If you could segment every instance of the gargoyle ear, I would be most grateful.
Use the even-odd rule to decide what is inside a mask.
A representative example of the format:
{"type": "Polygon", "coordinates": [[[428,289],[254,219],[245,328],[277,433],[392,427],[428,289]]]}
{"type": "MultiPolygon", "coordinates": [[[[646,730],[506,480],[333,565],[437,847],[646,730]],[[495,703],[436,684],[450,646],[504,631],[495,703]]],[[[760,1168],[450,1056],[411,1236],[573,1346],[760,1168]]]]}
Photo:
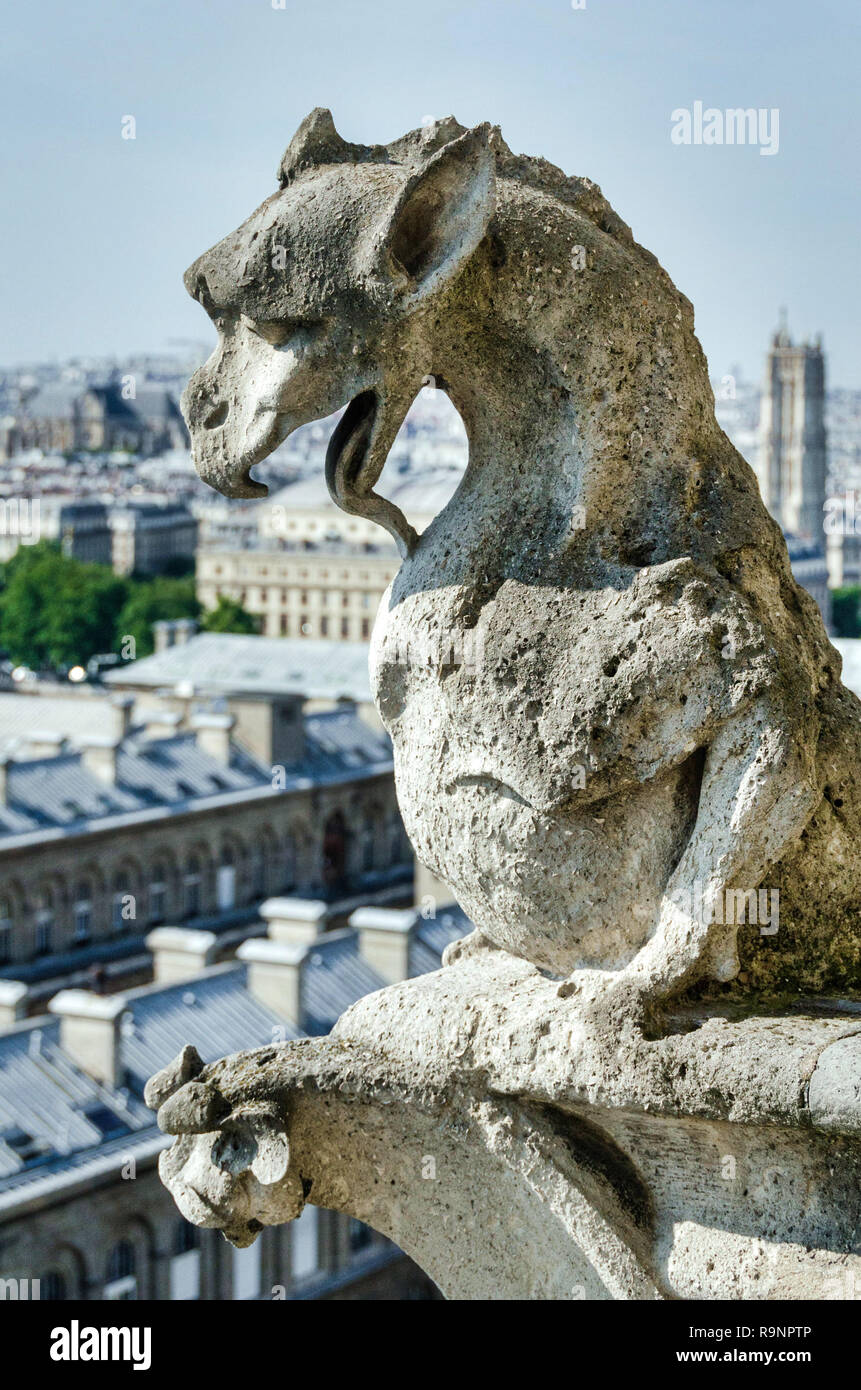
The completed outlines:
{"type": "Polygon", "coordinates": [[[391,277],[402,291],[423,296],[448,281],[473,253],[485,235],[495,208],[495,162],[490,143],[492,128],[485,122],[444,146],[430,161],[407,182],[395,205],[384,237],[383,252],[391,277]]]}

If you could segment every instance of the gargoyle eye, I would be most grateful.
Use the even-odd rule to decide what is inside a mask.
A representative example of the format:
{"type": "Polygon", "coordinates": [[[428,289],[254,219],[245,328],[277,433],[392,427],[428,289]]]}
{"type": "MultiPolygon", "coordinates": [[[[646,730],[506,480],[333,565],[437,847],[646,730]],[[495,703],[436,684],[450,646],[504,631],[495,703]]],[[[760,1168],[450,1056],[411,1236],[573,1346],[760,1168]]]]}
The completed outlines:
{"type": "Polygon", "coordinates": [[[255,320],[242,313],[241,320],[246,327],[274,347],[282,347],[300,332],[314,326],[310,323],[297,320],[281,320],[263,321],[255,320]]]}

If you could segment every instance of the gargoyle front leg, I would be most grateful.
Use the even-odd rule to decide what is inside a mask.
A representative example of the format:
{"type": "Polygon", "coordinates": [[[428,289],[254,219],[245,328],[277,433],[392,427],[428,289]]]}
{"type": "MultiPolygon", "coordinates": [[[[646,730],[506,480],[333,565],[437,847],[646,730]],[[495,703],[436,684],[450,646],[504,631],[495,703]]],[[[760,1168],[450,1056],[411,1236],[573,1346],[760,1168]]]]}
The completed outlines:
{"type": "Polygon", "coordinates": [[[597,1031],[614,1019],[613,1033],[621,1019],[645,1026],[650,1011],[698,979],[730,980],[737,974],[737,922],[724,923],[722,911],[712,912],[712,904],[724,904],[727,888],[750,891],[758,887],[769,864],[776,863],[805,826],[819,799],[814,756],[808,741],[793,740],[791,720],[777,716],[773,707],[760,702],[720,729],[707,749],[695,825],[665,892],[657,925],[650,939],[624,970],[610,974],[600,971],[578,971],[560,987],[563,994],[576,996],[584,1019],[591,1016],[597,1031]]]}
{"type": "Polygon", "coordinates": [[[221,1229],[234,1246],[249,1246],[266,1226],[285,1223],[300,1215],[307,1201],[362,1219],[401,1244],[404,1194],[412,1188],[439,1127],[450,1113],[458,1056],[447,1057],[441,1049],[427,1048],[420,1067],[412,1054],[386,1051],[360,1033],[292,1041],[237,1054],[205,1067],[193,1047],[186,1047],[176,1060],[147,1084],[144,1100],[157,1111],[160,1129],[176,1137],[174,1145],[160,1156],[160,1174],[183,1215],[195,1225],[221,1229]]]}
{"type": "Polygon", "coordinates": [[[791,722],[762,702],[722,728],[707,751],[695,826],[666,891],[656,932],[624,973],[626,985],[648,1002],[660,1002],[699,978],[732,979],[738,971],[737,940],[739,922],[724,923],[722,911],[712,912],[712,904],[724,904],[726,889],[754,890],[760,883],[769,864],[778,862],[788,846],[802,831],[819,799],[814,755],[809,742],[793,738],[791,722]]]}

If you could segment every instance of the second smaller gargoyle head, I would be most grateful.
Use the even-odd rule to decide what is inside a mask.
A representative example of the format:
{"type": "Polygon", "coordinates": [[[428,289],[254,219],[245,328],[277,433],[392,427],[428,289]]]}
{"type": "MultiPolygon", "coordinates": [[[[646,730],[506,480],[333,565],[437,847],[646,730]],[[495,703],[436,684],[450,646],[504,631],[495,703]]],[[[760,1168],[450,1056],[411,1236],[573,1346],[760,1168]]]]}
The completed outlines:
{"type": "Polygon", "coordinates": [[[145,1090],[145,1102],[158,1112],[158,1127],[177,1138],[171,1148],[160,1155],[159,1172],[183,1216],[197,1226],[221,1229],[232,1244],[243,1247],[251,1244],[266,1225],[280,1224],[301,1214],[305,1201],[301,1179],[290,1171],[290,1150],[286,1132],[286,1119],[271,1102],[230,1104],[214,1079],[210,1079],[195,1048],[187,1046],[169,1066],[150,1080],[145,1090]]]}

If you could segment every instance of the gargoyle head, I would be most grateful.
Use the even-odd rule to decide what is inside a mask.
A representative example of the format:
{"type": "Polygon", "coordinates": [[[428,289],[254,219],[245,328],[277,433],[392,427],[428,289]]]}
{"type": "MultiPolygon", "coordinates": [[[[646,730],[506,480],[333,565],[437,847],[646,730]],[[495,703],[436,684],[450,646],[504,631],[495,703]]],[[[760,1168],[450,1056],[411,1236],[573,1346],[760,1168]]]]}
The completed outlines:
{"type": "Polygon", "coordinates": [[[208,1079],[197,1051],[188,1045],[174,1061],[146,1084],[145,1099],[150,1108],[157,1109],[159,1128],[177,1137],[171,1148],[160,1155],[159,1173],[185,1219],[199,1226],[222,1229],[228,1240],[240,1247],[251,1245],[265,1226],[286,1222],[300,1215],[305,1203],[301,1180],[290,1172],[290,1153],[284,1117],[269,1103],[244,1102],[234,1105],[220,1091],[217,1081],[208,1079]]]}
{"type": "Polygon", "coordinates": [[[415,537],[399,510],[371,492],[399,427],[426,374],[432,371],[427,328],[442,295],[448,293],[485,236],[495,205],[492,129],[486,124],[467,131],[452,120],[440,121],[389,146],[367,147],[347,144],[336,132],[329,112],[318,108],[303,122],[281,162],[277,190],[234,232],[194,262],[184,277],[189,293],[203,305],[218,329],[219,343],[212,357],[192,378],[182,400],[199,475],[227,496],[265,496],[266,489],[249,472],[297,427],[349,405],[334,434],[327,459],[327,480],[334,499],[348,510],[373,518],[392,532],[405,553],[415,537]]]}

